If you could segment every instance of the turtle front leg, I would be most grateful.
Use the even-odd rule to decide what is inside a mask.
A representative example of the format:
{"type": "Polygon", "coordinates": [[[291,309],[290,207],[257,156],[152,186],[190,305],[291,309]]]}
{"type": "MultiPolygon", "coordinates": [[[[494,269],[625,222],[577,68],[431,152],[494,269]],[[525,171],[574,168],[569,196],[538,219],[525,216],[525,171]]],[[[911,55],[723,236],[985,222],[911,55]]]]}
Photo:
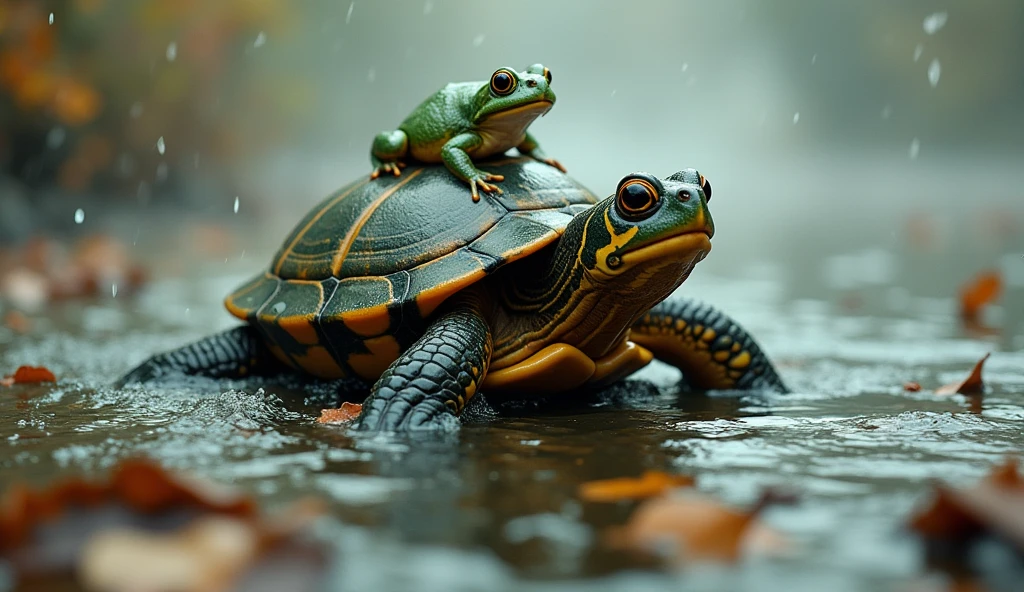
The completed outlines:
{"type": "Polygon", "coordinates": [[[499,182],[504,180],[504,176],[490,173],[477,169],[468,153],[483,144],[482,138],[475,133],[467,132],[458,135],[447,141],[442,147],[441,156],[444,163],[450,172],[469,184],[473,202],[479,202],[479,191],[483,191],[488,193],[495,192],[499,194],[503,193],[499,187],[488,182],[499,182]]]}
{"type": "Polygon", "coordinates": [[[355,429],[367,431],[399,431],[455,428],[458,424],[456,417],[475,393],[485,377],[492,350],[492,340],[490,328],[475,305],[461,304],[442,316],[431,325],[424,334],[383,373],[364,402],[362,413],[354,424],[355,429]]]}
{"type": "Polygon", "coordinates": [[[528,132],[526,132],[524,139],[516,148],[522,154],[549,165],[559,170],[564,173],[567,172],[566,168],[557,160],[549,157],[544,153],[535,137],[528,132]]]}
{"type": "Polygon", "coordinates": [[[154,355],[117,381],[114,386],[118,388],[134,383],[148,383],[175,376],[200,376],[214,378],[241,378],[252,375],[271,375],[284,369],[284,365],[271,354],[252,325],[244,325],[227,331],[207,337],[178,349],[154,355]]]}
{"type": "Polygon", "coordinates": [[[408,138],[405,132],[401,130],[380,132],[375,138],[371,150],[371,159],[374,169],[371,175],[371,179],[376,179],[383,173],[392,173],[395,177],[400,176],[401,169],[407,165],[400,160],[408,155],[408,138]]]}
{"type": "Polygon", "coordinates": [[[689,299],[672,299],[656,305],[632,327],[630,340],[650,350],[659,360],[681,369],[690,387],[701,390],[761,390],[788,393],[788,389],[771,362],[748,332],[732,319],[711,306],[689,299]]]}

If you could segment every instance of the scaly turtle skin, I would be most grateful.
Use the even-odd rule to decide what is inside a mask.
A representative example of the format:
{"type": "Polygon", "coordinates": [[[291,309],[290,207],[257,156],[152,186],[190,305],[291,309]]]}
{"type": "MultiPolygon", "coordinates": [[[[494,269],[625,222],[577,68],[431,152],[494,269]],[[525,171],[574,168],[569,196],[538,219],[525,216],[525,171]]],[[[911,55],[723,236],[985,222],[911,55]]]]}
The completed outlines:
{"type": "Polygon", "coordinates": [[[476,204],[464,198],[461,184],[441,166],[411,166],[402,177],[358,180],[325,200],[299,223],[266,270],[226,298],[227,309],[248,324],[174,351],[152,357],[121,380],[121,384],[148,381],[171,373],[220,377],[298,371],[324,379],[359,378],[373,384],[356,427],[395,430],[448,426],[478,389],[498,397],[522,397],[606,385],[635,372],[656,357],[681,369],[690,385],[699,389],[787,389],[771,364],[745,330],[718,311],[690,300],[665,300],[708,253],[714,228],[707,206],[712,187],[692,168],[661,179],[640,172],[624,177],[613,195],[602,201],[562,172],[528,157],[488,161],[487,166],[505,176],[507,192],[476,204]]]}

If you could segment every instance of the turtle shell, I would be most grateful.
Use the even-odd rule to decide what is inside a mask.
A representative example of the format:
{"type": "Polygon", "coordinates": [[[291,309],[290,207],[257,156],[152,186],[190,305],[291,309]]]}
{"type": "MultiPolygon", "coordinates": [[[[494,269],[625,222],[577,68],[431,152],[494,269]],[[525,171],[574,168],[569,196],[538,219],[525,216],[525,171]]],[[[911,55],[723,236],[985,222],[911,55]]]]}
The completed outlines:
{"type": "Polygon", "coordinates": [[[505,265],[534,253],[558,239],[573,216],[598,201],[596,196],[559,170],[528,157],[479,162],[481,168],[504,177],[501,194],[483,194],[479,203],[471,200],[468,186],[440,165],[409,166],[400,177],[362,178],[331,195],[309,213],[289,235],[266,272],[250,280],[225,299],[229,312],[259,328],[273,354],[289,365],[325,379],[356,375],[372,381],[422,333],[425,320],[444,300],[505,265]]]}

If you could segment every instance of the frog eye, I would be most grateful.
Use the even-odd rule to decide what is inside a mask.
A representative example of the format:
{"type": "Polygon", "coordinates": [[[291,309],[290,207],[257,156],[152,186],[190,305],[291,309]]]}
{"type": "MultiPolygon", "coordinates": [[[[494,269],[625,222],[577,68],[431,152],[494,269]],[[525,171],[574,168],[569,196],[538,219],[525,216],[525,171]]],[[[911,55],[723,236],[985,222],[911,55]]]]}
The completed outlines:
{"type": "Polygon", "coordinates": [[[711,183],[702,175],[699,175],[700,184],[701,188],[705,195],[706,201],[710,201],[712,193],[711,183]]]}
{"type": "Polygon", "coordinates": [[[504,96],[509,94],[516,88],[516,79],[513,73],[506,69],[498,69],[492,76],[490,83],[490,87],[493,93],[499,96],[504,96]]]}
{"type": "Polygon", "coordinates": [[[622,216],[629,219],[636,219],[644,217],[653,211],[659,202],[659,191],[650,180],[640,177],[628,177],[621,182],[617,192],[616,207],[622,216]]]}

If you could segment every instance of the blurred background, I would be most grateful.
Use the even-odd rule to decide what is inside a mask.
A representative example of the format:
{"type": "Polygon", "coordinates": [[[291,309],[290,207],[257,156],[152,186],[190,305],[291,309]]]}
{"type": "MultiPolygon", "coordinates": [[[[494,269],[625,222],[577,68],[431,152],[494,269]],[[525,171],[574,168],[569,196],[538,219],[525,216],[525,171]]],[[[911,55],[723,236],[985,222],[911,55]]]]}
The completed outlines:
{"type": "Polygon", "coordinates": [[[188,273],[204,256],[245,270],[258,271],[292,225],[327,193],[369,171],[368,149],[374,133],[395,127],[420,101],[449,81],[484,80],[497,68],[542,62],[551,69],[559,103],[532,128],[546,150],[596,193],[609,195],[619,177],[637,169],[665,175],[684,167],[698,167],[714,184],[715,250],[700,273],[773,278],[794,297],[829,297],[848,305],[875,298],[899,304],[909,294],[948,296],[980,270],[997,269],[1011,293],[1024,283],[1024,4],[1015,0],[979,0],[967,6],[929,0],[810,3],[792,0],[520,2],[263,0],[4,0],[0,7],[0,242],[10,271],[24,246],[47,236],[75,251],[83,238],[105,237],[122,259],[134,257],[156,274],[188,273]]]}

